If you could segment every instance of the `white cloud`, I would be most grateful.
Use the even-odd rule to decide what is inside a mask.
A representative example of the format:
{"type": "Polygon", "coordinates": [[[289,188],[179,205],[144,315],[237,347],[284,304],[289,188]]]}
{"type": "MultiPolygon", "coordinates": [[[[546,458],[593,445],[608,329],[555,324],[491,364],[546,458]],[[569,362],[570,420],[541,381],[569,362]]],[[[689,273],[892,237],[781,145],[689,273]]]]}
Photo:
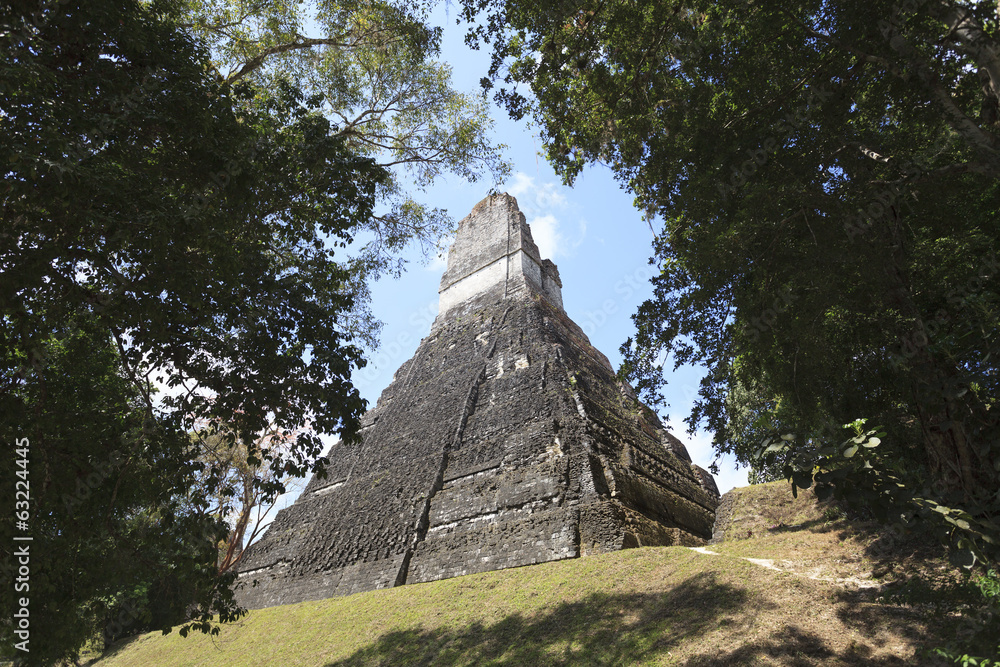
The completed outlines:
{"type": "Polygon", "coordinates": [[[542,258],[554,259],[561,255],[565,255],[582,243],[587,228],[585,221],[579,219],[576,233],[567,238],[562,222],[568,212],[569,204],[567,197],[562,193],[562,186],[554,182],[537,183],[534,178],[522,172],[516,172],[513,177],[513,182],[506,191],[518,200],[518,206],[525,215],[532,232],[532,236],[539,247],[542,258]]]}
{"type": "Polygon", "coordinates": [[[518,171],[513,175],[514,183],[508,187],[507,192],[516,197],[522,197],[527,192],[534,189],[534,179],[523,172],[518,171]]]}
{"type": "Polygon", "coordinates": [[[566,209],[568,200],[559,190],[562,186],[554,182],[536,183],[534,178],[522,172],[515,172],[514,177],[514,182],[508,189],[508,193],[518,199],[519,207],[527,217],[535,217],[551,211],[566,209]]]}
{"type": "Polygon", "coordinates": [[[559,223],[553,215],[549,214],[543,216],[534,218],[529,222],[532,232],[532,236],[538,247],[541,258],[552,258],[562,247],[562,236],[559,230],[559,223]]]}
{"type": "Polygon", "coordinates": [[[531,217],[539,214],[541,210],[546,210],[566,208],[566,198],[557,190],[559,186],[555,183],[550,182],[539,185],[535,183],[535,179],[521,171],[514,173],[514,182],[506,191],[517,198],[518,206],[525,215],[531,217]]]}

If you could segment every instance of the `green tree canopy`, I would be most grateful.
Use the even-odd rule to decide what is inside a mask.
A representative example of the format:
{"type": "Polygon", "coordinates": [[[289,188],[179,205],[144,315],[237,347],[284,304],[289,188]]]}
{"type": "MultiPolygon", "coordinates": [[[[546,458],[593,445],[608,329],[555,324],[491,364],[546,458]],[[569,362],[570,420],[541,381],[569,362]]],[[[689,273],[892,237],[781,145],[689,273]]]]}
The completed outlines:
{"type": "Polygon", "coordinates": [[[320,0],[312,4],[286,0],[187,0],[184,24],[210,46],[219,76],[228,82],[252,81],[264,87],[284,78],[296,81],[307,95],[323,95],[323,112],[334,124],[334,132],[356,153],[371,157],[391,172],[378,186],[376,211],[352,249],[353,286],[359,298],[356,310],[359,330],[373,332],[366,342],[374,346],[378,327],[367,312],[367,281],[387,271],[397,275],[403,266],[399,252],[412,241],[434,251],[455,222],[446,211],[423,201],[420,192],[441,176],[450,174],[472,182],[488,174],[497,185],[510,169],[489,136],[493,123],[484,100],[479,95],[459,93],[451,85],[451,66],[438,60],[441,30],[428,25],[430,3],[405,0],[320,0]]]}
{"type": "MultiPolygon", "coordinates": [[[[89,0],[6,4],[0,10],[0,98],[0,164],[4,164],[0,221],[0,435],[11,453],[16,442],[28,441],[30,496],[32,653],[27,658],[44,663],[72,654],[125,598],[154,598],[173,606],[158,613],[126,613],[125,630],[168,626],[190,616],[205,629],[211,613],[224,620],[235,616],[228,579],[216,577],[216,544],[227,529],[207,512],[206,498],[190,493],[212,470],[200,470],[187,433],[196,424],[207,424],[249,443],[268,425],[289,433],[310,424],[290,448],[249,452],[275,472],[264,492],[280,493],[282,478],[321,469],[319,433],[339,433],[351,439],[365,404],[349,381],[352,370],[364,364],[351,325],[350,267],[340,261],[355,232],[368,226],[386,171],[348,148],[319,110],[320,100],[305,98],[294,84],[276,76],[266,89],[248,82],[229,85],[213,76],[207,51],[179,26],[182,8],[175,1],[89,0]]],[[[11,561],[13,523],[2,522],[3,609],[14,609],[11,561]]],[[[0,492],[13,499],[16,477],[4,474],[0,492]]],[[[13,645],[11,624],[2,623],[4,650],[13,645]]]]}
{"type": "Polygon", "coordinates": [[[688,424],[714,430],[717,451],[732,451],[745,464],[756,460],[764,434],[796,434],[785,455],[842,437],[839,427],[862,417],[888,430],[880,445],[853,460],[878,463],[885,476],[864,479],[883,490],[900,481],[917,496],[957,503],[988,523],[1000,508],[1000,428],[997,417],[1000,202],[997,94],[1000,89],[1000,49],[995,2],[702,2],[689,0],[632,2],[502,2],[466,0],[464,17],[479,24],[470,29],[469,41],[494,44],[492,74],[485,81],[514,116],[533,114],[542,129],[550,161],[570,182],[589,162],[605,163],[636,196],[636,205],[664,222],[654,246],[655,294],[636,314],[637,336],[624,347],[624,373],[655,399],[664,385],[663,359],[702,364],[709,369],[688,424]]]}

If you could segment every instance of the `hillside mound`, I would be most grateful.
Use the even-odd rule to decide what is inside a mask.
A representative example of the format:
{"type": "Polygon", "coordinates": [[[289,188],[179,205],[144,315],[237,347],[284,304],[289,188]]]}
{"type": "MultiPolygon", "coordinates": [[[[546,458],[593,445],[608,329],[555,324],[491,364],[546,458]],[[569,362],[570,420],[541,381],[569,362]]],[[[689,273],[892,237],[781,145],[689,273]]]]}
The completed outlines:
{"type": "Polygon", "coordinates": [[[889,544],[869,527],[847,521],[835,506],[818,504],[809,493],[793,499],[785,482],[736,489],[725,497],[716,543],[697,549],[682,547],[642,548],[253,611],[239,622],[224,626],[217,637],[147,634],[124,641],[95,664],[101,667],[193,665],[313,665],[317,666],[406,665],[894,665],[933,664],[920,649],[940,645],[956,633],[957,619],[934,617],[931,606],[906,601],[897,588],[918,568],[936,572],[941,562],[899,541],[889,544]]]}

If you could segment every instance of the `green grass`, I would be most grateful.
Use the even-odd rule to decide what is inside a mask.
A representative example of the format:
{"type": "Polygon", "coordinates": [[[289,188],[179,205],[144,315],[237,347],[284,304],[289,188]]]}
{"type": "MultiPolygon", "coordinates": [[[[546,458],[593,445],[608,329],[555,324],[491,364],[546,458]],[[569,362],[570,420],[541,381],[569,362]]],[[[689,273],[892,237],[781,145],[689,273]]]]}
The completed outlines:
{"type": "Polygon", "coordinates": [[[374,665],[752,665],[918,665],[917,648],[933,644],[950,631],[938,621],[927,622],[919,608],[877,604],[872,597],[832,583],[811,580],[796,572],[776,572],[749,563],[740,556],[775,558],[775,549],[789,549],[817,538],[827,559],[838,542],[847,544],[847,554],[858,547],[851,539],[829,539],[829,522],[810,523],[823,511],[787,507],[802,522],[798,528],[786,524],[765,535],[712,547],[727,554],[709,557],[681,547],[644,548],[255,611],[237,623],[225,625],[217,637],[149,634],[120,643],[97,667],[307,665],[324,667],[374,665]]]}

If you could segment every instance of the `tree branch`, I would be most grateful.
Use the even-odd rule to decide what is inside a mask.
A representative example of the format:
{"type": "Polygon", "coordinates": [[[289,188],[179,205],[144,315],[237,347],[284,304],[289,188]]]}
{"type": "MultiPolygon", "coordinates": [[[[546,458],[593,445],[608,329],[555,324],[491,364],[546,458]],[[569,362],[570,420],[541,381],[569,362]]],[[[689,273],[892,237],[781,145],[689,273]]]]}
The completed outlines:
{"type": "Polygon", "coordinates": [[[947,38],[954,37],[958,43],[958,50],[973,58],[977,65],[988,72],[991,90],[994,96],[1000,96],[1000,49],[995,41],[976,21],[970,10],[966,7],[954,5],[946,0],[939,0],[937,7],[940,19],[950,26],[947,38]]]}
{"type": "MultiPolygon", "coordinates": [[[[231,84],[260,68],[269,57],[292,51],[308,49],[318,46],[325,46],[349,49],[357,48],[370,37],[391,31],[388,27],[378,28],[355,34],[349,31],[346,36],[323,38],[307,38],[296,34],[296,41],[279,44],[266,48],[246,62],[235,74],[230,74],[225,81],[231,84]]],[[[383,42],[382,47],[404,40],[398,37],[383,42]]]]}
{"type": "Polygon", "coordinates": [[[864,62],[876,65],[889,72],[897,76],[902,76],[902,72],[887,59],[880,56],[876,56],[865,52],[854,46],[845,43],[831,36],[816,30],[801,20],[793,16],[789,16],[805,30],[807,34],[836,48],[847,52],[864,62]]]}
{"type": "Polygon", "coordinates": [[[343,47],[350,46],[349,42],[333,38],[304,38],[299,36],[298,41],[276,45],[265,49],[249,60],[234,74],[230,74],[225,81],[230,84],[234,83],[255,70],[261,67],[268,57],[295,50],[309,49],[315,46],[328,46],[343,47]]]}
{"type": "MultiPolygon", "coordinates": [[[[942,108],[947,122],[971,146],[989,158],[992,163],[1000,165],[1000,154],[997,150],[995,138],[986,132],[960,109],[937,75],[923,59],[919,52],[898,32],[889,39],[889,46],[908,61],[908,71],[914,71],[918,79],[925,85],[942,108]]],[[[1000,166],[990,167],[995,172],[1000,172],[1000,166]]]]}

